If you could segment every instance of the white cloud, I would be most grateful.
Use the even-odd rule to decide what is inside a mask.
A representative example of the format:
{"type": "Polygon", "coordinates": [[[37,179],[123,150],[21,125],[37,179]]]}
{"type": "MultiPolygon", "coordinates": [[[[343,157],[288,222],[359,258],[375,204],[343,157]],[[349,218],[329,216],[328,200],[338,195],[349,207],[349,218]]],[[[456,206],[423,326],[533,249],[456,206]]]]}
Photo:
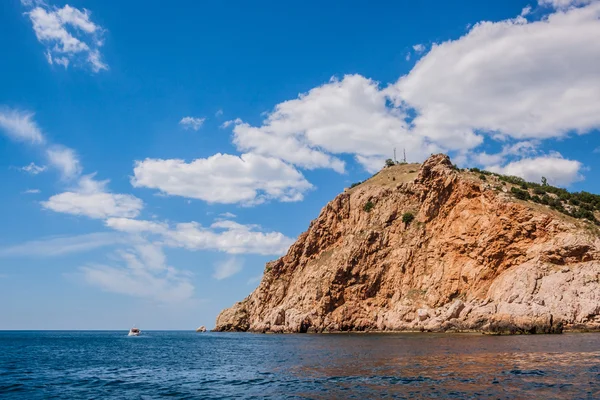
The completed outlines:
{"type": "Polygon", "coordinates": [[[259,203],[273,199],[283,201],[298,201],[303,199],[303,193],[313,187],[296,169],[280,160],[253,154],[244,154],[236,156],[219,153],[205,159],[197,159],[189,163],[176,159],[149,159],[135,162],[132,186],[159,189],[162,193],[204,200],[210,203],[240,203],[248,205],[259,203]]]}
{"type": "Polygon", "coordinates": [[[293,239],[289,238],[278,232],[271,232],[265,233],[257,230],[256,226],[248,226],[229,221],[222,221],[212,224],[210,229],[204,228],[199,224],[194,222],[177,224],[174,230],[170,231],[166,239],[171,245],[183,247],[192,250],[216,250],[233,254],[248,254],[277,255],[284,254],[292,243],[293,239]],[[227,226],[222,222],[230,222],[227,226]]]}
{"type": "Polygon", "coordinates": [[[5,107],[0,107],[0,129],[10,138],[14,140],[29,142],[36,144],[42,144],[45,140],[44,136],[39,128],[33,119],[33,113],[12,109],[5,107]]]}
{"type": "Polygon", "coordinates": [[[141,200],[131,195],[106,193],[89,193],[65,192],[50,197],[48,201],[42,202],[43,207],[58,212],[100,219],[111,217],[136,217],[144,205],[141,200]]]}
{"type": "Polygon", "coordinates": [[[239,259],[235,258],[230,258],[226,260],[218,263],[217,263],[214,270],[213,277],[218,280],[222,280],[230,277],[238,273],[242,270],[243,265],[243,261],[239,259]]]}
{"type": "Polygon", "coordinates": [[[191,298],[194,293],[194,287],[191,282],[189,273],[175,269],[167,264],[166,258],[160,246],[146,242],[133,247],[127,251],[122,251],[118,253],[122,261],[120,265],[113,265],[91,264],[80,268],[84,278],[89,284],[99,287],[107,291],[136,297],[149,298],[164,302],[180,302],[191,298]]]}
{"type": "Polygon", "coordinates": [[[506,159],[518,157],[521,158],[530,158],[537,153],[537,148],[540,142],[533,140],[521,141],[510,144],[504,145],[499,153],[493,154],[488,154],[484,152],[480,153],[468,153],[469,158],[477,164],[482,165],[487,169],[487,166],[496,165],[504,163],[506,159]]]}
{"type": "Polygon", "coordinates": [[[169,228],[167,224],[163,223],[159,223],[151,221],[130,219],[131,218],[110,218],[105,221],[105,223],[107,226],[116,230],[129,233],[145,233],[143,232],[160,234],[168,232],[169,228]]]}
{"type": "Polygon", "coordinates": [[[244,122],[239,118],[235,118],[237,119],[226,121],[221,124],[221,128],[227,128],[236,124],[241,124],[244,122]]]}
{"type": "Polygon", "coordinates": [[[133,218],[138,216],[143,206],[143,201],[134,196],[126,194],[114,194],[106,191],[106,186],[109,181],[95,181],[92,174],[81,178],[78,183],[78,186],[71,191],[64,192],[53,196],[46,201],[41,202],[42,206],[53,211],[58,212],[86,216],[92,218],[103,219],[111,217],[122,217],[133,218]]]}
{"type": "Polygon", "coordinates": [[[528,181],[537,182],[541,181],[542,176],[547,178],[549,183],[553,185],[567,186],[572,183],[583,179],[580,173],[583,166],[579,161],[564,159],[558,154],[554,154],[532,158],[526,158],[512,162],[504,166],[491,166],[487,168],[491,171],[507,175],[519,176],[528,181]]]}
{"type": "Polygon", "coordinates": [[[236,218],[237,216],[234,214],[230,212],[227,212],[219,214],[220,217],[228,219],[236,218]]]}
{"type": "MultiPolygon", "coordinates": [[[[54,211],[76,215],[83,215],[92,218],[127,217],[132,218],[138,216],[143,206],[143,202],[134,196],[126,194],[118,194],[110,193],[106,188],[108,181],[95,181],[94,174],[81,176],[82,168],[79,158],[73,149],[60,145],[47,145],[43,135],[32,118],[34,114],[11,109],[5,108],[0,110],[0,127],[12,138],[31,141],[38,144],[44,149],[49,165],[59,170],[63,179],[72,180],[77,179],[77,186],[66,192],[54,195],[46,201],[40,202],[43,207],[54,211]]],[[[91,29],[81,15],[68,9],[63,17],[82,29],[91,29]]],[[[45,166],[41,167],[32,163],[19,169],[35,175],[45,170],[45,166]]],[[[26,193],[34,193],[32,190],[26,193]]]]}
{"type": "Polygon", "coordinates": [[[566,12],[558,12],[538,21],[529,22],[523,17],[497,22],[482,22],[477,24],[463,37],[436,45],[422,58],[408,75],[401,78],[389,91],[397,104],[415,108],[418,114],[414,121],[413,133],[425,137],[449,149],[468,149],[477,146],[483,133],[495,134],[500,133],[517,139],[561,137],[572,131],[582,134],[600,126],[600,69],[594,67],[600,64],[600,41],[590,39],[600,36],[600,2],[585,7],[570,9],[566,12]]]}
{"type": "Polygon", "coordinates": [[[280,255],[285,253],[294,240],[278,232],[263,232],[257,225],[245,225],[226,220],[217,221],[209,227],[203,227],[198,222],[178,223],[173,226],[163,223],[122,218],[111,218],[106,221],[106,225],[118,231],[140,234],[144,233],[157,235],[164,244],[171,247],[180,247],[192,250],[210,250],[223,252],[231,254],[247,254],[280,255]]]}
{"type": "Polygon", "coordinates": [[[46,155],[50,164],[59,170],[65,179],[70,179],[80,174],[82,169],[78,156],[74,150],[64,146],[54,145],[46,150],[46,155]]]}
{"type": "MultiPolygon", "coordinates": [[[[390,86],[382,88],[374,81],[358,75],[350,75],[314,88],[294,99],[280,103],[266,117],[262,124],[254,126],[238,119],[226,122],[223,127],[233,126],[234,142],[238,150],[281,159],[300,168],[329,168],[343,173],[344,163],[337,155],[350,154],[369,171],[379,170],[382,160],[390,157],[394,147],[406,149],[410,161],[420,161],[433,152],[452,152],[463,158],[472,153],[488,138],[493,141],[538,141],[575,134],[584,134],[600,127],[600,68],[600,41],[590,39],[600,37],[600,2],[578,1],[552,1],[560,10],[533,21],[526,20],[527,8],[513,19],[475,24],[463,37],[433,45],[409,73],[390,86]]],[[[508,153],[492,155],[480,154],[481,162],[501,165],[509,157],[508,153]]],[[[416,45],[415,51],[426,50],[416,45]]]]}
{"type": "Polygon", "coordinates": [[[417,44],[413,46],[413,49],[418,53],[422,53],[426,49],[424,45],[422,44],[417,44]]]}
{"type": "Polygon", "coordinates": [[[185,128],[183,129],[191,129],[195,131],[199,130],[201,126],[202,126],[206,119],[207,118],[188,117],[190,116],[186,117],[185,117],[180,120],[179,124],[185,128]]]}
{"type": "Polygon", "coordinates": [[[235,122],[234,133],[234,143],[240,151],[249,151],[273,157],[277,157],[302,168],[330,168],[340,172],[344,172],[344,162],[331,154],[354,154],[366,159],[377,157],[385,159],[391,157],[394,147],[405,147],[411,159],[420,159],[440,148],[409,132],[409,124],[404,120],[407,116],[398,108],[388,108],[388,99],[385,91],[380,90],[378,83],[359,75],[347,75],[341,80],[333,79],[328,83],[315,88],[295,99],[278,104],[273,112],[269,114],[260,127],[255,127],[241,121],[235,122]]]}
{"type": "Polygon", "coordinates": [[[223,111],[224,110],[220,109],[216,111],[215,116],[215,117],[219,117],[223,115],[223,111]]]}
{"type": "MultiPolygon", "coordinates": [[[[60,145],[47,145],[45,137],[41,130],[33,119],[34,113],[5,107],[0,107],[0,129],[5,132],[7,136],[14,140],[30,142],[45,148],[46,156],[50,165],[58,169],[65,178],[71,178],[81,173],[81,168],[79,160],[75,151],[67,147],[60,145]]],[[[33,162],[26,166],[20,169],[34,175],[46,170],[47,166],[38,166],[33,162]]]]}
{"type": "Polygon", "coordinates": [[[27,242],[9,247],[0,248],[0,256],[7,257],[47,257],[58,256],[75,253],[85,252],[99,248],[124,243],[128,240],[123,235],[112,232],[101,232],[81,235],[69,236],[55,236],[27,242]]]}
{"type": "Polygon", "coordinates": [[[27,7],[36,6],[27,12],[32,23],[37,39],[46,46],[45,53],[46,58],[50,64],[58,64],[67,68],[72,62],[76,65],[87,63],[95,73],[109,68],[102,60],[99,49],[103,44],[102,36],[104,31],[101,27],[92,22],[90,18],[91,12],[85,9],[81,10],[67,5],[61,8],[47,6],[42,2],[21,2],[27,7]]]}
{"type": "Polygon", "coordinates": [[[31,164],[19,168],[20,170],[28,173],[32,175],[36,175],[42,172],[43,172],[48,168],[45,166],[39,166],[37,165],[33,162],[29,163],[31,164]]]}
{"type": "Polygon", "coordinates": [[[566,9],[570,7],[584,5],[589,4],[598,0],[538,0],[538,4],[542,6],[549,6],[553,7],[557,9],[566,9]]]}
{"type": "Polygon", "coordinates": [[[55,65],[53,64],[61,65],[66,69],[67,69],[70,62],[68,58],[64,57],[53,57],[50,51],[46,51],[45,54],[47,60],[50,65],[55,65]]]}
{"type": "Polygon", "coordinates": [[[25,194],[39,194],[41,191],[38,189],[28,189],[23,192],[25,194]]]}

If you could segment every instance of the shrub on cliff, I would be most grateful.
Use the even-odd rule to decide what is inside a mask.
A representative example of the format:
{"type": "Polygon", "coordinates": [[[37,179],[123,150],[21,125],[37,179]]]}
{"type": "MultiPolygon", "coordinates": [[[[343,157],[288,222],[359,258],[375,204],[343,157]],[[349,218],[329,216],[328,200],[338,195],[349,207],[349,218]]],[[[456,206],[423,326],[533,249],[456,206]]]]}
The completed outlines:
{"type": "Polygon", "coordinates": [[[410,212],[403,213],[402,220],[405,225],[409,225],[414,219],[415,218],[414,214],[410,212]]]}
{"type": "Polygon", "coordinates": [[[515,187],[511,188],[511,191],[516,198],[522,200],[529,200],[530,198],[530,196],[528,192],[524,190],[519,189],[515,187]]]}
{"type": "Polygon", "coordinates": [[[374,204],[370,201],[367,201],[364,206],[364,211],[369,212],[374,208],[374,204]]]}

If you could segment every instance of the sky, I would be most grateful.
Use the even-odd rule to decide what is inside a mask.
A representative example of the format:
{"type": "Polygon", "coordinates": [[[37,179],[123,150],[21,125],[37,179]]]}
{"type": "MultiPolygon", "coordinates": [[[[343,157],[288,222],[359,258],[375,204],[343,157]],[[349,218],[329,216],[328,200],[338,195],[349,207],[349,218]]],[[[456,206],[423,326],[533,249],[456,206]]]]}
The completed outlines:
{"type": "Polygon", "coordinates": [[[364,2],[352,1],[259,2],[231,1],[196,2],[74,0],[70,1],[9,0],[0,2],[0,182],[0,329],[127,329],[134,324],[142,329],[194,329],[202,324],[211,328],[219,311],[246,297],[258,284],[266,263],[281,256],[328,202],[352,183],[370,177],[397,148],[411,162],[421,162],[433,153],[447,153],[458,166],[482,168],[539,182],[543,175],[553,185],[600,194],[600,68],[600,0],[364,2]]]}

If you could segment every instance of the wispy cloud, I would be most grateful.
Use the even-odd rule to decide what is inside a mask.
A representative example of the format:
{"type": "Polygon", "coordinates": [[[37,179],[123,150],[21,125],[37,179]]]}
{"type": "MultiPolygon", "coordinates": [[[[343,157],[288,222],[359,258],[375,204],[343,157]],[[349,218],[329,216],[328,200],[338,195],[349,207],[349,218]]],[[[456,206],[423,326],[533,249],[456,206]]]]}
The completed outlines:
{"type": "Polygon", "coordinates": [[[234,214],[230,212],[227,212],[219,214],[219,218],[220,217],[228,219],[236,218],[236,214],[234,214]]]}
{"type": "Polygon", "coordinates": [[[222,280],[230,277],[238,273],[242,270],[243,266],[243,260],[235,258],[230,258],[226,260],[218,263],[217,263],[214,270],[213,277],[218,280],[222,280]]]}
{"type": "Polygon", "coordinates": [[[250,285],[255,284],[261,281],[261,280],[263,276],[261,273],[261,275],[257,275],[252,277],[248,279],[247,284],[250,285]]]}
{"type": "Polygon", "coordinates": [[[101,232],[88,234],[71,236],[54,236],[10,246],[6,247],[0,248],[0,257],[45,257],[60,256],[75,253],[87,252],[98,248],[120,244],[127,243],[128,239],[125,235],[120,235],[113,232],[101,232]]]}
{"type": "Polygon", "coordinates": [[[24,172],[26,172],[32,175],[36,175],[47,170],[47,166],[39,166],[33,162],[29,163],[31,164],[18,168],[18,169],[24,172]]]}
{"type": "Polygon", "coordinates": [[[106,222],[107,226],[119,231],[134,234],[141,234],[154,235],[166,245],[170,247],[179,247],[191,250],[211,250],[223,252],[230,254],[246,254],[279,255],[284,254],[294,240],[278,232],[263,232],[257,225],[245,225],[229,220],[220,220],[214,223],[209,227],[203,227],[198,222],[180,223],[171,226],[165,223],[124,218],[109,218],[106,222]]]}
{"type": "Polygon", "coordinates": [[[201,126],[202,126],[206,119],[207,118],[203,118],[193,117],[188,116],[183,118],[182,118],[179,123],[184,129],[191,129],[195,131],[199,130],[201,126]]]}
{"type": "MultiPolygon", "coordinates": [[[[143,201],[133,195],[112,193],[108,189],[108,180],[95,180],[95,174],[82,175],[83,167],[76,151],[68,147],[58,144],[48,144],[44,136],[33,119],[33,113],[7,108],[0,108],[0,127],[12,140],[28,140],[35,144],[45,152],[49,166],[59,171],[64,184],[66,182],[71,186],[69,190],[52,196],[46,201],[40,202],[44,208],[63,213],[86,216],[92,218],[127,217],[131,218],[136,217],[144,206],[143,201]]],[[[20,169],[32,174],[37,174],[47,169],[33,163],[20,169]]]]}
{"type": "Polygon", "coordinates": [[[413,49],[418,53],[422,53],[426,49],[424,45],[422,44],[417,44],[413,46],[413,49]]]}
{"type": "Polygon", "coordinates": [[[28,189],[23,192],[25,194],[39,194],[41,191],[38,189],[28,189]]]}
{"type": "Polygon", "coordinates": [[[48,162],[61,172],[62,176],[66,179],[70,179],[77,176],[81,173],[81,164],[76,152],[72,149],[61,145],[54,145],[47,149],[46,152],[48,162]]]}
{"type": "Polygon", "coordinates": [[[14,140],[23,141],[41,145],[45,140],[44,136],[40,129],[33,119],[34,114],[30,112],[7,108],[8,107],[0,107],[0,129],[9,137],[14,140]]]}
{"type": "Polygon", "coordinates": [[[163,302],[179,302],[190,299],[195,291],[190,279],[191,273],[184,271],[180,271],[168,265],[164,254],[160,246],[147,242],[141,242],[125,251],[117,252],[121,262],[116,265],[90,264],[80,268],[86,282],[107,291],[135,297],[150,298],[163,302]]]}
{"type": "Polygon", "coordinates": [[[108,69],[107,64],[102,61],[99,49],[103,46],[103,28],[91,21],[91,12],[86,9],[80,9],[66,5],[61,8],[50,6],[41,1],[22,1],[23,5],[29,9],[25,14],[29,17],[38,41],[46,46],[44,53],[49,65],[58,64],[66,69],[70,65],[88,65],[93,72],[97,72],[108,69]]]}

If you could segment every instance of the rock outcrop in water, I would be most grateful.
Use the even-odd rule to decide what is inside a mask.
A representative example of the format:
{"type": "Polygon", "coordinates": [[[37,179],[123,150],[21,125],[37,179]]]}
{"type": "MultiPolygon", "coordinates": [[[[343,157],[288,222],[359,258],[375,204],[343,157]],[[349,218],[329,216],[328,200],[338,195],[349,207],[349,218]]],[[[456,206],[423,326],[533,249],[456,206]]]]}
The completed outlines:
{"type": "Polygon", "coordinates": [[[293,332],[376,331],[471,331],[541,333],[559,332],[563,329],[600,329],[600,234],[593,224],[558,213],[545,206],[515,199],[510,193],[510,185],[502,184],[493,177],[484,181],[475,173],[455,170],[446,155],[433,155],[423,164],[398,165],[386,168],[367,181],[339,195],[322,209],[320,214],[283,257],[267,264],[261,283],[252,295],[219,314],[215,329],[219,331],[293,332]]]}

